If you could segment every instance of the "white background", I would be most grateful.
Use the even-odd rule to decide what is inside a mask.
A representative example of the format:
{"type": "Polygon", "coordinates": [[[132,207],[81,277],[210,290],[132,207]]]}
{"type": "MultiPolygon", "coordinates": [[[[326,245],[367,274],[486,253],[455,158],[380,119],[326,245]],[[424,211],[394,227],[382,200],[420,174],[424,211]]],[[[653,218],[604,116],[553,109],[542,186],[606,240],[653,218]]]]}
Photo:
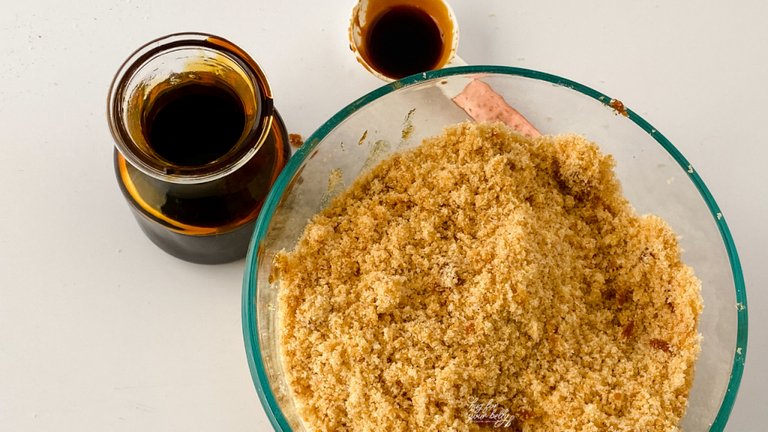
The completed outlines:
{"type": "MultiPolygon", "coordinates": [[[[306,137],[343,106],[382,84],[358,65],[349,49],[346,30],[353,1],[218,1],[212,2],[123,0],[116,2],[89,0],[57,2],[3,0],[0,10],[0,431],[271,431],[250,378],[241,336],[240,301],[243,261],[221,266],[200,266],[179,261],[158,250],[141,233],[119,191],[112,170],[112,142],[105,119],[105,98],[114,72],[133,50],[153,38],[177,31],[205,31],[228,38],[250,52],[266,72],[272,84],[276,103],[290,131],[306,137]]],[[[768,138],[768,2],[761,0],[718,1],[544,0],[452,1],[462,31],[458,54],[470,64],[495,64],[531,68],[563,76],[621,100],[669,138],[691,162],[716,198],[731,228],[742,261],[749,300],[750,336],[745,375],[727,431],[762,431],[768,423],[768,352],[766,307],[768,302],[768,138]]]]}

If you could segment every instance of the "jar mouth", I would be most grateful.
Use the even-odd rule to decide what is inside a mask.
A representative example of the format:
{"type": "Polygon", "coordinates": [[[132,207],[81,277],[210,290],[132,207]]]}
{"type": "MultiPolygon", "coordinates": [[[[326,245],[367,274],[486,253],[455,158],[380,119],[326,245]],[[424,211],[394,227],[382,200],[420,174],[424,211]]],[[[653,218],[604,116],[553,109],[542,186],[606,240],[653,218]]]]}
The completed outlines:
{"type": "MultiPolygon", "coordinates": [[[[250,160],[264,142],[271,128],[274,110],[271,90],[265,75],[256,62],[244,51],[225,39],[205,33],[176,33],[156,39],[137,49],[120,68],[110,87],[107,111],[109,125],[118,150],[129,163],[145,174],[164,181],[192,184],[216,180],[238,169],[250,160]],[[207,101],[215,96],[235,110],[235,131],[207,130],[206,137],[215,135],[215,138],[201,138],[202,142],[188,148],[189,157],[179,157],[187,150],[182,138],[178,138],[174,152],[160,146],[159,138],[151,131],[155,117],[174,98],[191,95],[208,96],[202,107],[207,108],[207,101]],[[208,139],[214,151],[204,150],[206,156],[195,155],[208,139]]],[[[187,110],[178,113],[188,125],[179,137],[193,137],[197,134],[196,113],[187,110]]]]}

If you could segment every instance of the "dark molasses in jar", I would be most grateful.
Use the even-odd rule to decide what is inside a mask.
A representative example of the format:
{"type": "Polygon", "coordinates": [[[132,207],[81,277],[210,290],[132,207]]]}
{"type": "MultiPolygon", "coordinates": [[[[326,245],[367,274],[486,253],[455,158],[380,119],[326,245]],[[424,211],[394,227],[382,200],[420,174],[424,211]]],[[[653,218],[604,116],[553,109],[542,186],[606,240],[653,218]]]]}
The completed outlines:
{"type": "Polygon", "coordinates": [[[142,230],[159,247],[174,256],[192,262],[212,264],[234,261],[245,256],[257,216],[271,187],[290,156],[288,136],[283,122],[273,105],[271,90],[263,72],[250,56],[232,43],[216,36],[196,33],[172,35],[153,41],[136,51],[121,68],[112,84],[108,105],[109,124],[116,144],[114,163],[119,186],[142,230]]]}

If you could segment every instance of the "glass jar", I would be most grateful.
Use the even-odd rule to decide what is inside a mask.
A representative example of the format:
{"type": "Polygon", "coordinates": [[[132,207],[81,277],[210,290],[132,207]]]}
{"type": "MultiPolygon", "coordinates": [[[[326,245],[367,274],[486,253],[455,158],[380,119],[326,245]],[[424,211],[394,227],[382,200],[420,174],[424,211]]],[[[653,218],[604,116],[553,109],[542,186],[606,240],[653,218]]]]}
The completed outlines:
{"type": "Polygon", "coordinates": [[[199,33],[182,33],[167,36],[148,43],[132,54],[119,70],[110,88],[107,113],[110,129],[115,141],[114,166],[119,186],[143,232],[158,246],[169,254],[191,262],[210,264],[230,262],[245,256],[256,219],[269,190],[290,157],[289,142],[285,126],[274,106],[270,87],[264,74],[255,61],[243,50],[223,38],[199,33]]]}

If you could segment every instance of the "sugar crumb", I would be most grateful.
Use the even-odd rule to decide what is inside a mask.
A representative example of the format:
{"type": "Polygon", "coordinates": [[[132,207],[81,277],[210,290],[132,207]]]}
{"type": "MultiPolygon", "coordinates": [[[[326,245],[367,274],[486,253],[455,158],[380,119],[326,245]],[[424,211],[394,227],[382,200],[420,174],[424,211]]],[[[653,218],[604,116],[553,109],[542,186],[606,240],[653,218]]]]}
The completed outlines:
{"type": "Polygon", "coordinates": [[[300,148],[303,144],[303,140],[300,134],[289,134],[289,141],[292,146],[296,148],[300,148]]]}

